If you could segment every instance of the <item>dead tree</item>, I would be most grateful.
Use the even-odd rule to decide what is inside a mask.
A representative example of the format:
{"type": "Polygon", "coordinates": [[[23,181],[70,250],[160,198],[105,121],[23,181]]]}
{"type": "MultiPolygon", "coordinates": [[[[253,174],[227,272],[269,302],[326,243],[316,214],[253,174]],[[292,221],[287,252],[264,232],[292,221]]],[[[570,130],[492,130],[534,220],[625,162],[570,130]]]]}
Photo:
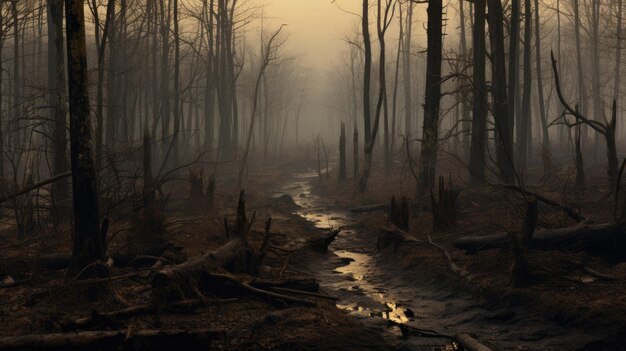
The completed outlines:
{"type": "Polygon", "coordinates": [[[232,272],[248,272],[252,270],[249,251],[247,236],[254,219],[248,220],[245,211],[245,201],[243,190],[240,194],[236,220],[232,224],[225,220],[225,233],[228,239],[227,243],[216,250],[190,260],[182,264],[166,268],[158,272],[154,277],[152,283],[152,290],[153,302],[158,305],[174,300],[181,300],[187,293],[197,294],[195,284],[201,281],[202,277],[210,272],[215,272],[219,269],[227,269],[232,272]]]}
{"type": "Polygon", "coordinates": [[[530,273],[528,260],[528,256],[531,246],[532,238],[538,219],[538,202],[533,198],[529,198],[527,204],[526,215],[520,230],[516,233],[511,233],[511,256],[510,274],[511,282],[514,287],[522,287],[527,285],[530,281],[530,273]]]}
{"type": "Polygon", "coordinates": [[[588,119],[583,113],[579,113],[576,109],[571,107],[566,100],[562,92],[557,64],[553,52],[551,52],[552,66],[555,78],[555,83],[558,96],[562,104],[569,113],[576,117],[576,119],[588,126],[598,133],[604,136],[606,144],[608,163],[607,173],[610,185],[614,184],[618,174],[618,164],[616,144],[616,137],[617,105],[616,100],[613,101],[612,112],[612,116],[610,121],[606,121],[606,119],[602,122],[595,120],[588,119]]]}
{"type": "Polygon", "coordinates": [[[408,200],[405,196],[401,198],[400,202],[396,202],[395,196],[392,196],[391,201],[389,207],[388,220],[399,228],[405,231],[409,231],[409,207],[408,200]]]}
{"type": "Polygon", "coordinates": [[[74,225],[72,257],[67,277],[73,277],[98,260],[106,258],[105,239],[101,236],[98,201],[98,194],[95,170],[91,152],[92,148],[89,98],[87,81],[88,73],[85,31],[84,0],[66,0],[66,28],[69,95],[70,129],[71,161],[74,219],[74,225]]]}
{"type": "Polygon", "coordinates": [[[472,95],[473,107],[472,125],[471,132],[470,165],[470,182],[475,185],[484,181],[485,177],[485,149],[487,145],[487,100],[485,70],[485,58],[486,54],[485,33],[485,2],[479,0],[474,6],[473,51],[473,91],[472,95]]]}
{"type": "Polygon", "coordinates": [[[453,188],[451,181],[449,181],[448,188],[445,187],[444,176],[439,177],[438,197],[436,198],[432,190],[430,191],[431,203],[433,218],[433,230],[438,231],[444,231],[455,227],[457,214],[456,203],[459,193],[459,191],[453,188]]]}
{"type": "Polygon", "coordinates": [[[353,176],[356,181],[358,179],[359,165],[359,136],[357,127],[356,122],[356,120],[354,124],[353,137],[353,176]]]}
{"type": "MultiPolygon", "coordinates": [[[[66,156],[67,143],[66,128],[66,123],[67,105],[65,90],[66,85],[64,61],[64,51],[65,47],[63,37],[63,0],[49,0],[47,4],[48,40],[48,99],[51,106],[50,119],[52,126],[53,136],[52,140],[54,156],[53,160],[53,174],[61,174],[67,172],[69,167],[66,156]]],[[[58,210],[59,203],[66,199],[69,195],[69,191],[68,182],[64,180],[56,183],[52,186],[54,207],[58,210]]]]}
{"type": "MultiPolygon", "coordinates": [[[[389,27],[393,20],[393,14],[395,10],[396,2],[389,0],[385,0],[385,5],[383,10],[382,0],[377,0],[377,31],[379,42],[381,47],[379,59],[379,90],[374,119],[374,124],[368,139],[367,131],[366,132],[366,138],[364,154],[365,158],[364,167],[359,186],[359,190],[363,193],[366,189],[370,174],[374,149],[380,123],[381,110],[384,108],[384,119],[386,124],[388,116],[386,82],[386,68],[385,35],[389,27]]],[[[367,47],[372,45],[369,41],[369,29],[365,29],[365,17],[367,12],[364,7],[364,15],[363,30],[365,39],[367,32],[367,39],[365,44],[367,57],[367,47]]],[[[388,148],[388,141],[385,137],[385,148],[388,148]]],[[[364,98],[364,105],[369,103],[369,92],[367,102],[364,98]]],[[[368,2],[364,0],[364,6],[368,2]]],[[[364,106],[367,111],[369,107],[364,106]]],[[[370,53],[370,61],[371,59],[371,51],[370,53]]]]}
{"type": "Polygon", "coordinates": [[[346,136],[345,123],[341,123],[341,129],[339,145],[339,181],[341,182],[345,181],[346,177],[346,136]]]}
{"type": "Polygon", "coordinates": [[[282,42],[277,44],[274,43],[285,25],[281,25],[277,31],[272,35],[264,46],[262,46],[262,59],[260,68],[256,78],[253,98],[252,111],[250,117],[250,123],[247,134],[245,147],[238,175],[238,187],[241,187],[249,153],[254,129],[258,105],[258,98],[260,85],[265,75],[265,72],[270,63],[277,58],[278,51],[282,45],[282,42]]]}
{"type": "Polygon", "coordinates": [[[488,8],[488,16],[492,58],[492,78],[491,91],[493,103],[493,112],[495,124],[496,150],[496,162],[498,166],[500,176],[504,182],[513,183],[515,176],[513,150],[513,116],[509,115],[507,95],[506,89],[507,85],[505,57],[504,42],[504,32],[503,28],[504,16],[501,0],[487,0],[488,8]]]}
{"type": "Polygon", "coordinates": [[[435,182],[438,141],[439,119],[441,92],[441,83],[442,79],[441,75],[443,30],[443,5],[442,0],[430,0],[428,4],[427,53],[427,58],[426,79],[422,146],[421,150],[419,168],[419,185],[422,191],[431,188],[435,182]]]}

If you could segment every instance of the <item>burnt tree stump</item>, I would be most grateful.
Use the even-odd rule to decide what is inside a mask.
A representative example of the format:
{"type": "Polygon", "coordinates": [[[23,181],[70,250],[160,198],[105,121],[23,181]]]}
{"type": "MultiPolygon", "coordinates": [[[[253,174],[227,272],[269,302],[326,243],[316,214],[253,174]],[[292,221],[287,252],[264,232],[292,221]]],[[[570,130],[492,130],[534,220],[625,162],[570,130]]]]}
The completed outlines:
{"type": "Polygon", "coordinates": [[[432,188],[430,192],[431,198],[431,205],[433,217],[433,231],[444,231],[455,227],[457,214],[456,203],[459,193],[459,191],[453,188],[451,180],[449,180],[448,188],[446,188],[443,175],[439,177],[438,197],[436,198],[432,188]]]}
{"type": "Polygon", "coordinates": [[[408,200],[406,197],[402,197],[399,203],[396,201],[395,196],[392,196],[389,207],[388,220],[399,228],[405,231],[409,231],[409,209],[408,200]]]}
{"type": "Polygon", "coordinates": [[[514,232],[509,234],[511,238],[511,255],[510,276],[512,286],[517,287],[527,286],[530,282],[530,273],[528,260],[528,256],[531,246],[533,233],[537,224],[538,216],[538,204],[535,198],[528,198],[526,214],[522,226],[518,232],[514,232]]]}

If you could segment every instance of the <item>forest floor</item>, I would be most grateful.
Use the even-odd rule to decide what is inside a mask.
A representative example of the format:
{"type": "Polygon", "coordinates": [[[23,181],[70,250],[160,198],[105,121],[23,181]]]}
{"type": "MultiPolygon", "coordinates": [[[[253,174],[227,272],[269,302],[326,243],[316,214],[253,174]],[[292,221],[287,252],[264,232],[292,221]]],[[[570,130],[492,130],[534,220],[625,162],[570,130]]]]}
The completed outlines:
{"type": "MultiPolygon", "coordinates": [[[[450,303],[439,312],[444,320],[434,327],[449,328],[450,333],[457,328],[466,328],[495,349],[562,350],[626,350],[626,263],[623,258],[587,253],[577,245],[561,250],[531,250],[528,257],[532,280],[527,287],[512,287],[510,271],[511,253],[509,248],[482,251],[474,255],[468,255],[454,247],[454,242],[461,237],[506,233],[520,229],[526,210],[526,198],[519,193],[492,184],[474,188],[466,188],[454,160],[448,160],[441,166],[447,188],[450,181],[460,193],[457,202],[458,214],[455,227],[447,230],[434,230],[429,200],[424,204],[411,203],[409,238],[398,238],[389,243],[383,234],[393,230],[388,221],[387,208],[361,214],[349,214],[348,209],[369,205],[389,203],[392,196],[415,198],[416,191],[415,182],[407,166],[398,165],[390,172],[374,172],[366,193],[360,193],[353,178],[341,183],[336,182],[336,174],[318,179],[312,190],[323,203],[351,218],[350,231],[355,232],[374,249],[373,255],[378,265],[387,272],[387,282],[381,282],[382,286],[393,284],[394,278],[403,277],[401,287],[410,294],[428,288],[450,292],[450,303]],[[476,305],[459,308],[452,297],[460,291],[476,297],[476,305]],[[467,320],[446,319],[444,315],[459,309],[467,320]],[[452,272],[450,261],[462,272],[452,272]],[[483,310],[475,311],[476,306],[482,306],[483,310]]],[[[575,209],[595,223],[606,223],[612,220],[614,199],[606,183],[605,170],[599,166],[587,174],[587,187],[582,191],[573,188],[574,176],[570,170],[556,170],[548,176],[543,175],[540,167],[530,168],[525,180],[527,189],[575,209]]],[[[541,204],[537,229],[566,227],[576,224],[559,209],[541,204]]],[[[419,310],[409,309],[405,321],[425,325],[419,310]]],[[[415,301],[407,298],[404,306],[416,306],[415,301]]],[[[360,309],[358,300],[349,308],[356,310],[360,309]]],[[[423,315],[433,317],[425,307],[423,315]]]]}
{"type": "MultiPolygon", "coordinates": [[[[65,255],[71,251],[70,223],[64,223],[48,233],[36,233],[18,241],[15,226],[7,226],[1,234],[0,275],[4,281],[0,286],[0,337],[75,331],[71,324],[78,319],[151,303],[150,282],[153,272],[161,267],[161,262],[141,267],[111,268],[109,280],[91,287],[65,277],[65,271],[41,267],[40,261],[51,254],[65,255]]],[[[315,303],[315,308],[294,305],[278,306],[271,301],[232,289],[204,292],[209,298],[205,305],[162,312],[161,316],[149,313],[127,318],[105,318],[82,330],[186,330],[214,329],[224,333],[211,344],[211,349],[234,350],[322,350],[383,350],[392,348],[380,333],[355,320],[337,308],[332,300],[310,297],[305,298],[315,303]]],[[[188,191],[181,191],[177,197],[169,200],[165,223],[165,238],[190,258],[215,249],[225,242],[223,219],[236,213],[237,196],[232,179],[225,177],[218,180],[214,204],[210,209],[190,202],[186,199],[188,191]]],[[[246,199],[248,215],[256,214],[256,220],[249,237],[252,246],[259,246],[263,238],[265,219],[272,216],[271,234],[277,244],[318,237],[326,237],[327,231],[316,228],[296,214],[296,204],[274,196],[276,188],[280,188],[289,174],[283,169],[277,168],[257,174],[251,174],[246,199]]],[[[265,278],[306,279],[311,276],[293,269],[283,256],[268,254],[266,264],[274,268],[268,273],[261,273],[265,278]]],[[[111,223],[109,251],[114,251],[129,243],[136,226],[131,217],[111,223]]],[[[288,255],[292,262],[323,254],[307,250],[288,255]]],[[[179,345],[173,345],[172,349],[181,349],[179,345]]],[[[174,258],[163,254],[165,260],[174,258]]]]}
{"type": "MultiPolygon", "coordinates": [[[[317,307],[283,306],[236,289],[202,290],[210,299],[200,306],[122,318],[103,319],[83,330],[182,330],[215,329],[224,334],[213,342],[212,349],[233,350],[318,350],[376,350],[395,349],[428,350],[456,350],[448,337],[469,332],[494,350],[625,350],[626,310],[626,263],[607,257],[587,254],[578,248],[547,251],[530,250],[529,258],[533,280],[526,288],[511,288],[509,271],[510,251],[502,249],[467,255],[452,245],[459,237],[507,232],[519,228],[524,216],[526,201],[520,194],[492,185],[466,190],[456,165],[442,168],[461,191],[457,203],[459,213],[455,228],[435,232],[431,212],[412,206],[409,235],[421,243],[402,239],[386,245],[381,234],[389,229],[386,210],[351,215],[350,208],[389,202],[392,195],[414,197],[416,184],[406,166],[397,164],[393,172],[374,171],[367,193],[359,193],[352,178],[340,184],[334,171],[319,178],[308,161],[292,161],[248,176],[247,211],[257,216],[248,240],[257,248],[263,240],[265,218],[272,216],[271,236],[276,246],[324,236],[332,229],[342,230],[327,254],[304,249],[286,255],[268,254],[269,271],[260,273],[267,278],[318,279],[321,292],[339,300],[308,297],[317,307]],[[451,270],[446,254],[466,273],[461,276],[451,270]]],[[[20,239],[9,220],[2,230],[0,252],[0,336],[56,333],[73,330],[71,323],[77,319],[151,303],[150,282],[154,272],[178,257],[164,254],[161,262],[150,261],[141,267],[111,268],[110,278],[92,288],[65,276],[65,271],[41,267],[40,260],[53,254],[66,255],[70,250],[70,224],[66,222],[20,239]]],[[[190,258],[210,251],[226,243],[223,220],[236,214],[237,192],[233,178],[225,174],[217,177],[217,189],[212,207],[189,200],[190,191],[182,186],[168,202],[165,218],[165,238],[190,258]]],[[[596,223],[611,221],[613,200],[602,180],[603,171],[588,175],[588,186],[584,193],[573,191],[571,174],[563,170],[542,178],[538,169],[530,169],[529,189],[575,208],[596,223]]],[[[137,225],[132,210],[129,215],[111,223],[109,251],[117,251],[130,244],[137,225]]],[[[574,224],[560,210],[541,205],[538,228],[553,228],[574,224]]]]}

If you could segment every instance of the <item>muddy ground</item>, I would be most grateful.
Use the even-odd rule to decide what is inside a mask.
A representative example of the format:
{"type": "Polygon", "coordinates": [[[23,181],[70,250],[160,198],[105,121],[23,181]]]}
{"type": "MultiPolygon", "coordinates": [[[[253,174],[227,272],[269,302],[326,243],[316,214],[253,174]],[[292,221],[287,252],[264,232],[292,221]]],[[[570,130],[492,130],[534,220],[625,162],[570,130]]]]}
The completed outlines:
{"type": "MultiPolygon", "coordinates": [[[[453,247],[453,241],[461,236],[504,232],[520,226],[525,204],[523,197],[492,185],[467,190],[458,172],[448,171],[453,184],[461,190],[458,202],[459,215],[456,227],[445,231],[434,231],[428,206],[420,206],[413,200],[409,232],[413,240],[381,240],[381,228],[389,228],[385,210],[353,215],[349,210],[357,206],[388,202],[392,195],[414,196],[415,184],[406,165],[397,164],[393,172],[374,172],[367,193],[359,193],[352,178],[340,184],[334,171],[319,177],[313,161],[294,160],[251,175],[246,196],[248,212],[257,214],[250,241],[258,247],[262,242],[265,219],[271,215],[273,244],[282,245],[321,236],[338,227],[342,230],[327,254],[305,250],[294,253],[269,253],[267,264],[272,268],[261,274],[273,278],[316,278],[321,286],[320,293],[338,298],[334,300],[308,297],[317,307],[285,306],[233,289],[202,291],[209,299],[208,304],[187,310],[167,311],[159,317],[150,314],[93,325],[92,330],[192,329],[213,328],[223,331],[223,336],[214,341],[211,348],[226,350],[311,350],[324,349],[347,350],[457,350],[450,338],[467,332],[494,350],[619,350],[625,348],[622,333],[626,328],[626,264],[612,258],[586,254],[578,248],[562,251],[530,251],[534,282],[526,288],[511,288],[508,271],[509,251],[495,250],[469,256],[453,247]],[[469,273],[459,276],[450,269],[446,251],[457,266],[469,273]],[[605,279],[588,273],[585,266],[603,274],[605,279]]],[[[64,276],[64,270],[42,269],[36,262],[46,254],[70,252],[69,222],[47,227],[20,240],[6,210],[0,257],[0,274],[6,279],[25,283],[0,290],[0,336],[65,332],[69,320],[149,303],[151,274],[169,262],[151,263],[142,268],[112,268],[110,280],[98,286],[97,293],[64,276]]],[[[190,258],[213,250],[225,242],[223,218],[234,216],[238,196],[232,176],[217,175],[217,192],[212,206],[191,201],[188,187],[180,184],[165,210],[165,237],[190,258]]],[[[612,199],[601,181],[593,182],[584,195],[570,192],[571,173],[557,171],[543,180],[536,169],[537,177],[528,179],[534,190],[572,206],[597,222],[609,221],[612,199]]],[[[132,212],[111,223],[110,251],[131,243],[136,225],[132,212]]],[[[572,223],[562,212],[541,205],[539,227],[561,227],[572,223]]],[[[591,174],[592,179],[601,179],[601,174],[591,174]]]]}

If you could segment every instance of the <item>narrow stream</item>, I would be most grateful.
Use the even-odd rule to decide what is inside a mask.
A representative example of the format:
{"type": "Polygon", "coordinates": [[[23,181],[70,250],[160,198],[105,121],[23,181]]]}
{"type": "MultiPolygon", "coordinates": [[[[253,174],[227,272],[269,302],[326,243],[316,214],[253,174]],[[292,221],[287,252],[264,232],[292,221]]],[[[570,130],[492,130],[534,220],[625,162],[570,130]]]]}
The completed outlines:
{"type": "Polygon", "coordinates": [[[389,327],[388,320],[425,330],[431,330],[442,334],[453,335],[460,333],[470,333],[497,350],[583,350],[586,344],[596,339],[592,331],[566,327],[545,318],[536,312],[527,311],[520,307],[497,308],[472,294],[450,286],[435,286],[431,283],[422,285],[415,273],[391,270],[378,260],[376,250],[376,240],[360,234],[355,226],[354,218],[349,212],[325,205],[323,201],[311,191],[312,184],[317,181],[317,174],[313,173],[294,174],[291,181],[283,187],[284,193],[290,195],[300,208],[296,213],[322,229],[342,228],[342,232],[330,247],[330,253],[314,263],[311,269],[316,275],[324,289],[340,299],[336,305],[363,321],[367,327],[382,331],[393,342],[404,349],[417,350],[457,350],[457,346],[446,339],[418,337],[403,337],[399,328],[395,326],[389,327]]]}

